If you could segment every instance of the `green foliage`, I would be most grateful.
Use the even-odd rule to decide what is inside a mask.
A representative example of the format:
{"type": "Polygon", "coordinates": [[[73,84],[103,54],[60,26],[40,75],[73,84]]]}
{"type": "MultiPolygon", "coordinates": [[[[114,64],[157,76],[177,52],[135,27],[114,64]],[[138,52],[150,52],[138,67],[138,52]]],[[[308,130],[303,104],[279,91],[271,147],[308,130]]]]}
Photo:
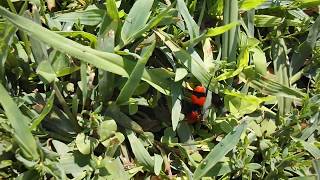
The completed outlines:
{"type": "Polygon", "coordinates": [[[270,1],[266,0],[180,0],[174,1],[134,0],[68,0],[64,1],[46,0],[14,1],[0,1],[0,179],[197,179],[316,179],[320,172],[320,151],[319,136],[320,114],[319,110],[320,100],[320,30],[319,0],[270,1]],[[191,89],[201,85],[205,87],[206,100],[203,106],[192,104],[195,98],[201,98],[201,92],[195,93],[191,89]],[[195,119],[190,119],[190,112],[197,113],[195,119]]]}

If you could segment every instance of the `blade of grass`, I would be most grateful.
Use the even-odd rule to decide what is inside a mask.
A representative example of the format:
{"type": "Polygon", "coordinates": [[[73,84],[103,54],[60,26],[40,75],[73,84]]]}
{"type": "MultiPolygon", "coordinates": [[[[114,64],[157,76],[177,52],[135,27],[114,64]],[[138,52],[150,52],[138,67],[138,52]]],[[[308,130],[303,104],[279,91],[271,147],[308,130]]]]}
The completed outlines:
{"type": "Polygon", "coordinates": [[[143,145],[133,132],[130,130],[126,130],[128,139],[129,139],[130,144],[133,152],[135,156],[138,161],[139,162],[146,168],[150,171],[153,172],[154,168],[154,161],[147,150],[145,149],[143,145]]]}
{"type": "Polygon", "coordinates": [[[65,37],[68,37],[75,38],[79,36],[81,36],[81,37],[89,40],[92,45],[93,43],[94,47],[97,43],[97,37],[94,35],[90,33],[82,31],[55,31],[56,33],[61,35],[65,37]]]}
{"type": "Polygon", "coordinates": [[[156,16],[152,18],[151,19],[144,27],[133,34],[131,34],[128,38],[127,42],[125,44],[123,41],[118,45],[115,47],[115,51],[117,51],[121,49],[125,46],[133,41],[137,38],[139,37],[146,32],[159,24],[163,18],[167,16],[168,12],[172,9],[175,4],[176,3],[172,3],[171,5],[166,8],[166,9],[162,11],[156,16]]]}
{"type": "Polygon", "coordinates": [[[266,0],[244,0],[240,2],[240,10],[247,11],[255,8],[263,4],[263,2],[264,4],[266,0]]]}
{"type": "MultiPolygon", "coordinates": [[[[229,33],[228,46],[228,59],[230,62],[235,61],[236,61],[237,46],[238,34],[238,27],[233,27],[235,28],[230,29],[229,33]]],[[[238,0],[230,0],[229,15],[229,23],[239,22],[238,21],[238,0]]]]}
{"type": "Polygon", "coordinates": [[[316,159],[312,161],[313,165],[314,168],[317,174],[319,180],[320,174],[320,160],[318,159],[316,159]]]}
{"type": "MultiPolygon", "coordinates": [[[[36,39],[31,36],[30,37],[30,43],[33,56],[37,64],[39,64],[43,61],[49,60],[48,59],[48,54],[46,46],[42,42],[37,39],[36,39]]],[[[24,15],[28,17],[26,18],[30,18],[33,22],[38,24],[41,25],[40,15],[38,10],[35,5],[34,7],[33,5],[32,11],[32,15],[28,14],[26,14],[24,15]]]]}
{"type": "Polygon", "coordinates": [[[36,141],[33,136],[27,124],[27,121],[15,103],[11,98],[5,88],[0,83],[0,93],[1,95],[0,102],[11,125],[14,130],[14,132],[13,136],[16,140],[24,155],[26,159],[37,160],[38,160],[40,156],[39,155],[37,146],[36,141]]]}
{"type": "Polygon", "coordinates": [[[240,139],[241,134],[245,131],[247,124],[247,122],[248,118],[244,118],[242,123],[236,127],[235,126],[234,130],[224,137],[223,140],[218,143],[210,152],[206,157],[199,165],[196,169],[194,173],[194,179],[198,180],[199,179],[200,179],[208,173],[226,154],[234,148],[235,148],[238,143],[240,139]]]}
{"type": "Polygon", "coordinates": [[[89,6],[86,10],[82,11],[71,12],[67,13],[58,14],[54,19],[61,22],[67,22],[76,23],[80,22],[80,24],[92,26],[96,25],[100,23],[105,13],[105,11],[94,6],[89,6]]]}
{"type": "Polygon", "coordinates": [[[55,91],[53,91],[48,99],[46,104],[41,113],[37,118],[32,121],[32,124],[30,128],[31,131],[35,130],[37,127],[42,121],[47,116],[51,110],[53,106],[54,99],[55,93],[55,91]]]}
{"type": "MultiPolygon", "coordinates": [[[[117,74],[127,77],[130,73],[135,64],[135,62],[129,60],[125,60],[120,56],[116,54],[98,51],[80,44],[68,39],[61,36],[38,25],[25,18],[15,15],[9,12],[4,8],[0,6],[0,14],[5,17],[19,28],[27,32],[32,36],[44,42],[62,52],[67,53],[74,57],[75,57],[84,62],[90,63],[98,68],[117,74]]],[[[153,69],[155,70],[144,70],[143,75],[143,79],[162,93],[169,94],[170,83],[167,79],[174,76],[165,70],[153,69]]]]}
{"type": "MultiPolygon", "coordinates": [[[[275,76],[276,74],[278,83],[289,88],[290,88],[289,79],[289,69],[287,65],[287,51],[285,43],[283,39],[281,38],[276,37],[272,42],[271,49],[271,54],[273,61],[275,76]]],[[[284,97],[277,97],[278,101],[278,115],[283,116],[291,111],[291,106],[292,100],[284,97]]],[[[280,34],[279,29],[277,34],[280,34]]]]}
{"type": "Polygon", "coordinates": [[[292,19],[287,19],[283,20],[283,18],[269,15],[254,15],[254,23],[256,27],[272,27],[277,26],[284,21],[288,26],[300,26],[302,23],[303,22],[297,19],[290,20],[292,19]]]}
{"type": "Polygon", "coordinates": [[[204,0],[202,3],[201,11],[199,16],[197,26],[200,27],[203,21],[204,14],[206,10],[206,6],[207,2],[206,1],[208,0],[204,0]]]}
{"type": "Polygon", "coordinates": [[[172,104],[171,115],[172,127],[174,131],[175,131],[177,127],[180,120],[181,108],[182,110],[181,102],[182,96],[181,87],[181,83],[175,83],[172,88],[172,92],[171,90],[172,96],[172,104]]]}
{"type": "Polygon", "coordinates": [[[314,132],[315,131],[316,131],[319,125],[319,120],[320,120],[319,116],[320,114],[318,111],[316,114],[311,117],[309,121],[312,122],[313,122],[311,126],[306,128],[301,132],[301,137],[300,135],[299,139],[304,141],[308,139],[314,132]]]}
{"type": "Polygon", "coordinates": [[[16,33],[18,29],[10,23],[7,21],[2,21],[4,22],[0,22],[0,52],[1,50],[0,57],[0,84],[3,84],[5,81],[5,77],[4,79],[5,73],[5,68],[4,66],[7,59],[8,52],[10,48],[14,34],[16,33]]]}
{"type": "MultiPolygon", "coordinates": [[[[107,6],[106,4],[107,12],[105,16],[104,16],[102,24],[98,34],[98,42],[97,49],[103,51],[112,53],[114,50],[116,38],[118,34],[117,32],[118,30],[119,20],[120,22],[118,11],[115,0],[107,0],[107,6]]],[[[99,92],[104,103],[107,99],[111,98],[114,90],[114,74],[103,70],[99,69],[99,92]]]]}
{"type": "Polygon", "coordinates": [[[224,33],[234,28],[238,25],[240,24],[237,22],[231,22],[231,23],[223,25],[224,26],[221,26],[213,28],[209,28],[206,34],[207,37],[210,37],[219,35],[224,33]]]}
{"type": "Polygon", "coordinates": [[[152,43],[142,49],[141,55],[136,64],[126,83],[120,92],[120,93],[116,100],[116,103],[119,105],[126,103],[132,95],[139,84],[140,81],[146,64],[152,54],[155,47],[155,35],[151,35],[146,41],[148,41],[145,43],[152,43]]]}
{"type": "MultiPolygon", "coordinates": [[[[228,51],[229,44],[228,46],[229,40],[229,35],[230,31],[225,31],[227,32],[223,33],[222,38],[222,59],[226,59],[228,58],[228,54],[229,50],[228,51]]],[[[230,4],[230,0],[224,0],[223,3],[223,24],[225,25],[230,23],[229,18],[230,15],[229,14],[230,8],[229,10],[230,4]]]]}
{"type": "Polygon", "coordinates": [[[126,18],[121,31],[121,38],[124,44],[127,44],[133,38],[131,37],[144,27],[145,27],[148,19],[151,13],[150,11],[154,1],[152,0],[137,0],[132,7],[127,17],[126,18]]]}
{"type": "Polygon", "coordinates": [[[309,33],[306,40],[301,44],[298,46],[297,50],[294,51],[291,59],[292,67],[292,75],[296,74],[298,72],[305,62],[306,58],[310,56],[320,35],[320,16],[318,16],[314,23],[311,27],[309,31],[309,33]]]}
{"type": "Polygon", "coordinates": [[[192,16],[191,16],[185,3],[183,0],[177,0],[177,8],[179,12],[182,16],[185,22],[189,33],[190,39],[193,39],[199,36],[199,29],[200,29],[196,22],[194,20],[192,16]]]}

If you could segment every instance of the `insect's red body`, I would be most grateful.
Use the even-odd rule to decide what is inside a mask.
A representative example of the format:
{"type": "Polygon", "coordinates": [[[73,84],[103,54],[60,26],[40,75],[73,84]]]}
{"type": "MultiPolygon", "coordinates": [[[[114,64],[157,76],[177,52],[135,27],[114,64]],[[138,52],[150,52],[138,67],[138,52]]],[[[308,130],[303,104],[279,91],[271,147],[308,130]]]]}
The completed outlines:
{"type": "Polygon", "coordinates": [[[206,96],[206,89],[202,86],[196,86],[193,91],[193,93],[191,97],[191,101],[193,105],[201,106],[201,107],[205,104],[206,96]]]}
{"type": "Polygon", "coordinates": [[[192,109],[187,115],[187,121],[192,124],[200,121],[202,116],[202,109],[205,103],[206,99],[206,88],[202,86],[196,86],[193,90],[191,97],[192,109]]]}

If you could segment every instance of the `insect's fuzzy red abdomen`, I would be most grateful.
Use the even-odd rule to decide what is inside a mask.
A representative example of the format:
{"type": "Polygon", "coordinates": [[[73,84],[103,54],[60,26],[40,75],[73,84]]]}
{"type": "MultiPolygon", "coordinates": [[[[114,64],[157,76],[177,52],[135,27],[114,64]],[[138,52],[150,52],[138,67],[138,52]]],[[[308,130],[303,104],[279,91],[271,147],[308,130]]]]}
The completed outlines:
{"type": "Polygon", "coordinates": [[[202,106],[205,104],[206,98],[205,96],[201,97],[195,96],[197,95],[192,95],[191,97],[191,101],[193,105],[202,106]]]}
{"type": "Polygon", "coordinates": [[[206,99],[206,88],[205,88],[202,86],[197,86],[193,89],[191,97],[192,109],[187,115],[187,120],[189,124],[193,124],[200,121],[202,116],[202,114],[201,110],[205,103],[206,99]]]}
{"type": "Polygon", "coordinates": [[[193,124],[199,121],[200,119],[201,114],[197,111],[192,111],[187,114],[187,119],[188,123],[193,124]]]}
{"type": "Polygon", "coordinates": [[[206,89],[202,86],[196,86],[193,91],[193,94],[191,96],[191,101],[193,105],[202,106],[205,104],[206,96],[206,89]]]}

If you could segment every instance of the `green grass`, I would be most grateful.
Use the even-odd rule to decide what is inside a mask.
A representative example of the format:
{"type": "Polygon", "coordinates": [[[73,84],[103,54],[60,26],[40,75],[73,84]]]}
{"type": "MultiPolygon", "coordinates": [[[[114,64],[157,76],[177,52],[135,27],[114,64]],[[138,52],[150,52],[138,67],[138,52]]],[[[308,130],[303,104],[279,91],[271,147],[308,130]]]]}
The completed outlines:
{"type": "Polygon", "coordinates": [[[13,1],[7,0],[0,3],[0,179],[196,179],[319,179],[320,144],[319,140],[320,70],[320,31],[319,0],[298,0],[282,1],[260,0],[158,0],[67,0],[63,1],[47,0],[13,1]],[[207,101],[199,111],[203,113],[195,124],[189,123],[187,116],[195,106],[191,103],[191,89],[200,84],[207,88],[207,101]]]}

